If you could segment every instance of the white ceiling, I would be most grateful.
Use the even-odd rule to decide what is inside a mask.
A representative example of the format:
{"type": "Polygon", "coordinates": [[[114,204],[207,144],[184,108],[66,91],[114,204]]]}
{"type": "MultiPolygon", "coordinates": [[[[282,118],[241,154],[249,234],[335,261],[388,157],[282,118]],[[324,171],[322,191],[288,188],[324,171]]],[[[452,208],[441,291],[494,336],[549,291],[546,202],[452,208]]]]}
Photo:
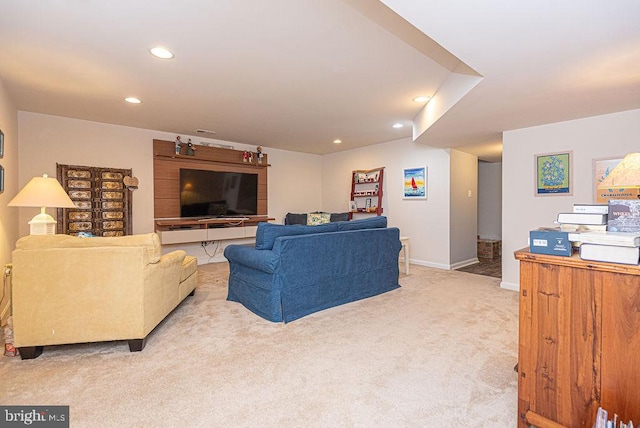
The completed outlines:
{"type": "Polygon", "coordinates": [[[487,160],[500,160],[502,131],[596,115],[640,108],[640,1],[636,0],[518,0],[444,0],[438,1],[378,0],[111,0],[0,0],[0,75],[18,110],[28,111],[171,132],[177,135],[196,135],[195,128],[216,131],[208,138],[311,153],[324,154],[413,136],[418,144],[460,148],[487,160]],[[157,60],[146,51],[156,45],[164,45],[177,55],[171,60],[157,60]],[[417,95],[435,96],[426,108],[410,100],[417,95]],[[124,96],[138,96],[144,103],[135,106],[123,102],[124,96]],[[396,121],[406,125],[400,130],[391,127],[396,121]],[[339,145],[331,143],[336,137],[344,141],[339,145]]]}

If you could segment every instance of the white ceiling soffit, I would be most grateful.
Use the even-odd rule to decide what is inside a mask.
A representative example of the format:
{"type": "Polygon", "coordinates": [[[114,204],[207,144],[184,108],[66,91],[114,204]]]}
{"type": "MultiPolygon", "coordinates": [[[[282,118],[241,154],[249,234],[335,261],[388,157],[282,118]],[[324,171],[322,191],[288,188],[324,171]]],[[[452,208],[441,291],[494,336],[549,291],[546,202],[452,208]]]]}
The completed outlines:
{"type": "Polygon", "coordinates": [[[609,2],[598,0],[564,1],[542,0],[495,1],[451,0],[418,1],[414,0],[381,0],[390,8],[481,74],[483,79],[433,124],[428,120],[429,112],[424,110],[415,122],[425,120],[432,125],[417,137],[417,141],[436,147],[455,147],[478,153],[501,145],[502,133],[506,131],[612,113],[640,108],[640,0],[616,0],[609,2]]]}
{"type": "Polygon", "coordinates": [[[483,77],[432,39],[405,20],[381,2],[368,0],[343,0],[359,10],[366,16],[383,27],[406,43],[433,60],[449,71],[450,75],[446,78],[432,95],[430,100],[417,114],[413,119],[413,140],[417,140],[422,134],[480,82],[483,77]]]}

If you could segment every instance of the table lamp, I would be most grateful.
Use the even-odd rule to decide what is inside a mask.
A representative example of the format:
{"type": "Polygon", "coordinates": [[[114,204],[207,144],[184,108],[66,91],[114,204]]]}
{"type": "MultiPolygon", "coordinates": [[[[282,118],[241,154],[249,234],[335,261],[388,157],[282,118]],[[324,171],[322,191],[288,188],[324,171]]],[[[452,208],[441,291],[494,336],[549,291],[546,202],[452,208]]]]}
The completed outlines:
{"type": "Polygon", "coordinates": [[[606,177],[598,186],[598,196],[605,200],[614,199],[640,199],[640,152],[628,153],[623,159],[606,177]]]}
{"type": "Polygon", "coordinates": [[[8,206],[25,207],[40,207],[41,211],[29,222],[31,235],[51,235],[55,234],[56,220],[51,216],[45,212],[47,207],[66,208],[75,208],[76,206],[57,180],[53,178],[49,178],[46,173],[41,177],[33,177],[14,198],[9,202],[8,206]]]}

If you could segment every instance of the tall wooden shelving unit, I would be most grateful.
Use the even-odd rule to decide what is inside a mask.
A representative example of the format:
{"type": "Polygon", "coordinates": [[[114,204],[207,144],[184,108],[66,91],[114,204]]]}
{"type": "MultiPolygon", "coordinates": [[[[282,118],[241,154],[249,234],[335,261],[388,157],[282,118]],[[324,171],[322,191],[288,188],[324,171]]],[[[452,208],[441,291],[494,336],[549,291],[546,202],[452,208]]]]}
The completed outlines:
{"type": "Polygon", "coordinates": [[[384,167],[367,170],[356,170],[352,172],[351,197],[351,207],[349,213],[349,220],[353,219],[354,214],[367,214],[380,216],[383,212],[382,202],[383,198],[383,189],[384,167]]]}

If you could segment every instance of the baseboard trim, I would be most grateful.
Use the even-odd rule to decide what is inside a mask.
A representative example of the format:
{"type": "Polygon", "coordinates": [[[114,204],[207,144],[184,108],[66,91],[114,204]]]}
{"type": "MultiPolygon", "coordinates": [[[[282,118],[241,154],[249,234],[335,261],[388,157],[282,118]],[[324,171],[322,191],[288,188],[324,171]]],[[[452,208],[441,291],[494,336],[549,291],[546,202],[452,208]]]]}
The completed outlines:
{"type": "Polygon", "coordinates": [[[428,267],[446,270],[451,270],[451,269],[450,265],[441,264],[429,262],[418,260],[410,259],[410,264],[413,264],[428,267]]]}
{"type": "Polygon", "coordinates": [[[464,261],[458,262],[452,265],[451,266],[452,271],[453,270],[465,267],[479,263],[479,261],[477,257],[475,258],[464,261]]]}
{"type": "Polygon", "coordinates": [[[518,292],[520,288],[519,289],[519,284],[509,283],[504,281],[500,283],[500,287],[504,289],[510,290],[518,292]]]}

